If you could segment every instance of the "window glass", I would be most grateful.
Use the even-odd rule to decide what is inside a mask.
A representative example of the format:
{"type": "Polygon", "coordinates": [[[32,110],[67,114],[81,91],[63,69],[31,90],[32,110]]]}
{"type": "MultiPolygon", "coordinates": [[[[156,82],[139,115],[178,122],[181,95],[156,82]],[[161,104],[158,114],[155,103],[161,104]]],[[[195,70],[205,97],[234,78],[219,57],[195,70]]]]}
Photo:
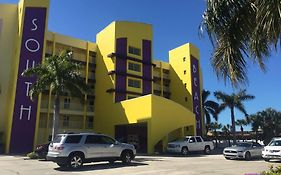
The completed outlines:
{"type": "Polygon", "coordinates": [[[71,135],[67,136],[65,143],[79,143],[82,137],[81,135],[71,135]]]}
{"type": "Polygon", "coordinates": [[[115,142],[115,140],[109,137],[103,136],[101,136],[102,142],[105,144],[114,144],[115,142]]]}
{"type": "Polygon", "coordinates": [[[253,146],[260,147],[262,146],[258,143],[253,143],[253,146]]]}
{"type": "Polygon", "coordinates": [[[189,142],[194,143],[195,142],[195,138],[193,137],[192,136],[189,140],[189,142]]]}
{"type": "Polygon", "coordinates": [[[70,98],[64,98],[64,109],[69,109],[70,107],[70,98]]]}
{"type": "Polygon", "coordinates": [[[57,135],[53,141],[53,143],[60,143],[61,141],[64,137],[65,136],[59,135],[58,136],[57,135]]]}
{"type": "Polygon", "coordinates": [[[136,47],[129,46],[129,53],[132,54],[140,56],[141,54],[141,50],[138,48],[134,48],[136,47]]]}
{"type": "Polygon", "coordinates": [[[69,125],[69,116],[65,115],[64,117],[63,115],[63,127],[68,127],[69,125]]]}
{"type": "Polygon", "coordinates": [[[128,96],[127,100],[128,99],[132,99],[137,97],[134,96],[128,96]]]}
{"type": "Polygon", "coordinates": [[[88,135],[85,141],[85,144],[101,144],[102,143],[101,138],[100,136],[92,135],[88,135]]]}
{"type": "Polygon", "coordinates": [[[130,62],[128,64],[128,69],[133,71],[140,72],[141,72],[141,65],[139,64],[134,63],[130,62]]]}
{"type": "Polygon", "coordinates": [[[88,116],[87,119],[87,127],[89,128],[93,128],[93,116],[88,116]]]}
{"type": "Polygon", "coordinates": [[[141,87],[141,83],[140,80],[128,79],[128,85],[129,87],[140,88],[141,87]]]}
{"type": "Polygon", "coordinates": [[[201,138],[200,137],[196,137],[196,141],[198,142],[202,142],[201,138]]]}

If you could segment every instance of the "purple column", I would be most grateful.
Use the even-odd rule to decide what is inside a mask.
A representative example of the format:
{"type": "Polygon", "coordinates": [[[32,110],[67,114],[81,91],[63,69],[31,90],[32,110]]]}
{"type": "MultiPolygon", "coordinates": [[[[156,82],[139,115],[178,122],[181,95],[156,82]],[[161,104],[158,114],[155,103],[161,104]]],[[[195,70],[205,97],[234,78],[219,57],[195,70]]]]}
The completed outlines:
{"type": "Polygon", "coordinates": [[[152,84],[152,82],[150,81],[152,77],[151,57],[152,57],[151,48],[151,41],[149,40],[143,40],[142,43],[142,48],[143,62],[147,64],[143,64],[143,95],[151,94],[152,84]]]}
{"type": "Polygon", "coordinates": [[[196,120],[196,135],[202,135],[202,127],[201,110],[201,99],[200,86],[199,67],[199,63],[197,59],[191,56],[191,68],[190,66],[191,71],[192,89],[193,107],[193,113],[195,114],[196,120]]]}
{"type": "Polygon", "coordinates": [[[116,74],[115,87],[116,90],[115,95],[115,102],[119,102],[123,100],[126,100],[126,93],[125,95],[126,89],[126,76],[124,76],[126,72],[127,68],[126,58],[127,54],[127,38],[118,38],[116,41],[116,56],[117,54],[116,63],[116,72],[121,73],[123,74],[121,75],[116,74]],[[118,57],[122,57],[123,58],[118,58],[118,57]]]}
{"type": "Polygon", "coordinates": [[[25,14],[23,26],[23,30],[19,62],[17,83],[15,101],[11,134],[10,147],[10,153],[26,153],[32,151],[34,139],[36,123],[37,105],[37,100],[31,101],[28,95],[29,90],[32,84],[36,81],[35,77],[30,78],[22,77],[21,75],[24,70],[42,62],[42,57],[44,45],[44,40],[46,17],[46,8],[25,7],[25,14]]]}

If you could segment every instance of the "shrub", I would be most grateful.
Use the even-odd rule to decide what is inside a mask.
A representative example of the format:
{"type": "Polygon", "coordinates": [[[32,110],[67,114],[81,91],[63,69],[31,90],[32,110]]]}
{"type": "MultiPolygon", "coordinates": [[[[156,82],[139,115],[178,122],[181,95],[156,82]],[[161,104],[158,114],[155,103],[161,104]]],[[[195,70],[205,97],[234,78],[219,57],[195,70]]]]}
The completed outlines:
{"type": "Polygon", "coordinates": [[[38,159],[39,158],[37,154],[38,153],[32,152],[31,152],[27,154],[27,158],[28,157],[31,159],[38,159]]]}
{"type": "Polygon", "coordinates": [[[281,166],[278,166],[274,168],[272,164],[270,167],[270,170],[268,171],[264,171],[260,174],[263,175],[281,175],[281,166]]]}

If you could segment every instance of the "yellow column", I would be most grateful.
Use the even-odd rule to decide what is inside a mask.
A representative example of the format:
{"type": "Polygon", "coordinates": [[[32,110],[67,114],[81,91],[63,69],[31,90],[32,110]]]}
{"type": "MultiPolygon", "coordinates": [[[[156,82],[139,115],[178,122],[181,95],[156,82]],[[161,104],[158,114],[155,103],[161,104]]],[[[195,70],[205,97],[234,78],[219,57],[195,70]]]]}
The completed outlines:
{"type": "Polygon", "coordinates": [[[161,81],[160,79],[161,94],[162,98],[164,96],[164,92],[162,91],[164,91],[164,87],[162,86],[164,86],[163,81],[163,68],[162,61],[160,61],[160,77],[161,81]]]}

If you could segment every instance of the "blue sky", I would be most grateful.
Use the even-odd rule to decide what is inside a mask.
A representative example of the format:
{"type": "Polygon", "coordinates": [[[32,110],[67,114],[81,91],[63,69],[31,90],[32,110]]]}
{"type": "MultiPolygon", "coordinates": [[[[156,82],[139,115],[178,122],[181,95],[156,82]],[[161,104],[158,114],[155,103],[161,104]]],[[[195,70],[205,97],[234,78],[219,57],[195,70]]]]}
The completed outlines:
{"type": "MultiPolygon", "coordinates": [[[[229,93],[237,91],[233,89],[229,83],[225,84],[223,80],[218,80],[210,64],[210,59],[213,48],[207,36],[201,40],[198,35],[198,30],[202,17],[203,12],[205,8],[205,0],[134,0],[82,0],[51,0],[49,19],[49,30],[59,33],[86,40],[95,41],[96,34],[114,20],[124,20],[148,23],[152,24],[154,29],[153,52],[154,58],[166,61],[168,60],[168,51],[185,43],[190,42],[199,47],[201,56],[201,63],[203,74],[204,88],[211,91],[220,90],[229,93]]],[[[245,103],[246,109],[250,115],[260,110],[271,107],[281,111],[280,100],[281,102],[281,82],[278,77],[281,77],[281,70],[279,66],[281,62],[280,57],[280,52],[274,52],[267,62],[267,73],[262,72],[250,61],[248,65],[248,71],[249,85],[246,87],[249,94],[253,94],[257,97],[253,100],[245,103]]],[[[219,122],[225,124],[230,124],[230,111],[227,110],[219,115],[219,122]]],[[[0,0],[0,3],[17,3],[17,0],[0,0]]],[[[236,119],[243,118],[242,114],[236,111],[236,119]]]]}

